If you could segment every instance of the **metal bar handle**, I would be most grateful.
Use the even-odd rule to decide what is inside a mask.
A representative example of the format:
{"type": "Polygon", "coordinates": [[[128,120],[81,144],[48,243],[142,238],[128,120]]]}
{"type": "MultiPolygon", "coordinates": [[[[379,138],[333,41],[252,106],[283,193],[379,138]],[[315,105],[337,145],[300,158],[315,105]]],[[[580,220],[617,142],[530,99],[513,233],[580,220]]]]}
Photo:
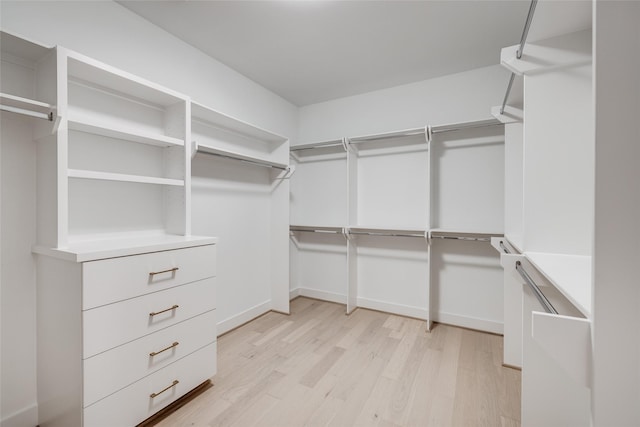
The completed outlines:
{"type": "Polygon", "coordinates": [[[503,250],[506,254],[510,254],[511,253],[507,247],[505,246],[503,241],[501,241],[500,240],[499,245],[503,250]]]}
{"type": "Polygon", "coordinates": [[[179,382],[178,380],[174,380],[171,385],[168,386],[159,392],[150,394],[150,398],[154,398],[165,392],[179,384],[179,382]]]}
{"type": "Polygon", "coordinates": [[[179,270],[179,267],[175,267],[170,269],[154,272],[149,272],[149,276],[152,276],[160,274],[167,273],[171,272],[171,273],[175,272],[179,270]]]}
{"type": "Polygon", "coordinates": [[[149,316],[153,317],[153,316],[161,314],[179,308],[179,305],[176,304],[171,307],[157,312],[153,312],[149,313],[149,316]]]}
{"type": "Polygon", "coordinates": [[[175,341],[177,342],[174,342],[170,345],[163,349],[156,352],[155,351],[148,354],[152,357],[158,355],[162,353],[178,346],[179,344],[179,342],[175,341]]]}
{"type": "Polygon", "coordinates": [[[540,303],[544,308],[547,313],[558,314],[557,310],[553,306],[535,283],[528,273],[524,270],[520,261],[516,261],[516,270],[521,276],[529,286],[540,303]]]}

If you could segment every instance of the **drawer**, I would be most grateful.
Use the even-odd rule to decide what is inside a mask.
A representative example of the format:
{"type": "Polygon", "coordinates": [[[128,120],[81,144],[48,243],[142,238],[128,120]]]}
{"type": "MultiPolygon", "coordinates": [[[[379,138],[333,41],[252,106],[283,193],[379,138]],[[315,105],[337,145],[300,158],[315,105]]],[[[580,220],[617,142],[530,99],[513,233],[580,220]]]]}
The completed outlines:
{"type": "Polygon", "coordinates": [[[83,358],[85,359],[102,352],[152,333],[163,329],[211,310],[215,308],[215,278],[210,278],[188,284],[175,287],[162,291],[88,310],[83,311],[83,358]]]}
{"type": "Polygon", "coordinates": [[[84,406],[87,406],[115,392],[211,343],[216,341],[216,311],[212,310],[208,312],[105,352],[96,355],[83,361],[84,381],[84,406]],[[159,353],[151,356],[155,352],[159,353]]]}
{"type": "Polygon", "coordinates": [[[83,286],[83,309],[88,309],[107,304],[170,288],[179,285],[215,276],[216,270],[216,245],[211,245],[202,246],[123,257],[86,262],[82,264],[83,286]]]}
{"type": "Polygon", "coordinates": [[[184,358],[93,404],[84,409],[84,426],[89,427],[95,427],[134,426],[168,405],[214,375],[216,371],[216,343],[213,343],[184,358]],[[158,393],[166,388],[168,389],[155,397],[151,397],[152,393],[158,393]],[[175,381],[179,382],[172,386],[175,381]]]}

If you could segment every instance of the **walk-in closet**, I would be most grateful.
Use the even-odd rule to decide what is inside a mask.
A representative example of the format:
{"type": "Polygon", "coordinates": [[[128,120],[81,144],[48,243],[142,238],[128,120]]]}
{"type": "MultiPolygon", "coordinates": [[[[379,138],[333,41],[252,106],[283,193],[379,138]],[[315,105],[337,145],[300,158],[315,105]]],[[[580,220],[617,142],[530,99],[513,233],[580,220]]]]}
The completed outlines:
{"type": "Polygon", "coordinates": [[[635,268],[640,262],[640,194],[635,188],[640,179],[640,1],[631,1],[257,1],[4,1],[0,2],[0,427],[251,426],[576,426],[640,426],[640,340],[633,329],[640,321],[640,293],[635,268]]]}

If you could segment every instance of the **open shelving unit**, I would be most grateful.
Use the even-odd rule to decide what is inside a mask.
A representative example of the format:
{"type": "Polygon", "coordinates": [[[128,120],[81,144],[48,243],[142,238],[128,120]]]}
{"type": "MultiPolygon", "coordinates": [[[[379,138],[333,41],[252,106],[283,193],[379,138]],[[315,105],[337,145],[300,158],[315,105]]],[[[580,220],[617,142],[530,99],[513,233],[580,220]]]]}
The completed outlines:
{"type": "Polygon", "coordinates": [[[501,123],[496,118],[345,138],[306,144],[291,147],[291,155],[296,164],[296,173],[292,180],[292,261],[292,293],[346,303],[347,314],[359,306],[406,315],[426,320],[429,329],[434,320],[501,333],[502,293],[495,298],[494,291],[487,293],[474,284],[487,281],[501,283],[498,259],[488,243],[491,237],[503,235],[502,223],[503,139],[501,123]],[[432,284],[432,274],[440,287],[450,290],[459,277],[441,279],[434,270],[432,255],[435,250],[438,268],[444,268],[443,260],[452,251],[455,257],[453,270],[460,271],[459,263],[467,263],[469,272],[463,274],[466,288],[453,291],[470,295],[475,292],[471,306],[443,307],[432,284]],[[446,199],[447,206],[434,208],[433,192],[440,196],[443,191],[459,191],[463,193],[446,199]],[[475,197],[458,211],[450,206],[466,196],[475,197]],[[440,181],[457,173],[473,183],[440,181]],[[489,307],[474,318],[473,308],[484,305],[489,307]],[[445,221],[432,221],[434,213],[445,221]],[[446,150],[453,152],[442,162],[446,150]],[[443,313],[443,308],[450,309],[455,314],[443,313]]]}

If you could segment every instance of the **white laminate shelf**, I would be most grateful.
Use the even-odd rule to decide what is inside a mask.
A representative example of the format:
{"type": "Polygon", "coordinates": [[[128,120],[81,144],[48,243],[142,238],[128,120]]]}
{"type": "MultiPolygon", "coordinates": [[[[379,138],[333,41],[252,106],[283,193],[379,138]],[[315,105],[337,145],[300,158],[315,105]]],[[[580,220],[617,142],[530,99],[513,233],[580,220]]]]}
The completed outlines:
{"type": "Polygon", "coordinates": [[[164,135],[147,132],[141,132],[132,128],[116,127],[81,119],[69,119],[68,124],[69,129],[82,132],[118,139],[144,144],[163,147],[180,146],[184,146],[184,141],[180,139],[171,137],[164,135]]]}
{"type": "Polygon", "coordinates": [[[145,235],[134,235],[128,232],[127,235],[113,238],[93,238],[85,237],[85,240],[72,243],[63,248],[52,248],[41,246],[35,246],[32,252],[74,262],[82,262],[140,254],[208,245],[217,243],[217,237],[169,235],[160,233],[145,235]]]}
{"type": "Polygon", "coordinates": [[[68,169],[67,174],[69,178],[86,179],[109,181],[114,181],[136,183],[161,185],[174,186],[184,186],[184,180],[145,176],[96,171],[90,170],[68,169]]]}
{"type": "Polygon", "coordinates": [[[359,235],[382,236],[399,237],[426,237],[426,229],[418,228],[389,228],[377,227],[356,226],[348,228],[348,234],[359,235]]]}
{"type": "Polygon", "coordinates": [[[211,126],[241,135],[256,141],[261,141],[267,143],[275,143],[277,144],[285,142],[288,138],[258,127],[212,109],[196,102],[192,101],[191,106],[192,119],[207,126],[211,126]]]}
{"type": "Polygon", "coordinates": [[[322,226],[300,225],[290,225],[290,232],[311,232],[329,234],[342,234],[343,230],[343,227],[333,226],[322,226]]]}
{"type": "Polygon", "coordinates": [[[478,237],[483,238],[498,237],[502,237],[504,233],[497,231],[480,230],[462,229],[450,229],[434,228],[429,230],[430,236],[433,237],[443,237],[447,238],[449,237],[453,238],[457,237],[464,238],[471,238],[478,237]]]}
{"type": "Polygon", "coordinates": [[[539,272],[548,280],[584,315],[589,319],[591,316],[592,260],[590,256],[584,256],[531,252],[525,252],[524,255],[539,272]]]}

